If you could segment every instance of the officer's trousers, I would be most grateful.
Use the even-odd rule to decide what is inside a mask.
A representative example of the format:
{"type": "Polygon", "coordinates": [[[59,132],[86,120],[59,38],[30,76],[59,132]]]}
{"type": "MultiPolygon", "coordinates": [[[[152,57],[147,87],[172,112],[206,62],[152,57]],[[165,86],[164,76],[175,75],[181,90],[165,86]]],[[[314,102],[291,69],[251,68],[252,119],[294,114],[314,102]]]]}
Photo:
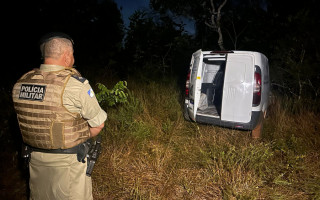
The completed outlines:
{"type": "Polygon", "coordinates": [[[30,183],[30,200],[64,200],[66,199],[71,200],[89,200],[93,199],[92,194],[92,184],[91,177],[86,176],[87,163],[78,162],[76,154],[57,154],[37,152],[31,152],[31,159],[29,164],[30,176],[29,185],[30,183]]]}

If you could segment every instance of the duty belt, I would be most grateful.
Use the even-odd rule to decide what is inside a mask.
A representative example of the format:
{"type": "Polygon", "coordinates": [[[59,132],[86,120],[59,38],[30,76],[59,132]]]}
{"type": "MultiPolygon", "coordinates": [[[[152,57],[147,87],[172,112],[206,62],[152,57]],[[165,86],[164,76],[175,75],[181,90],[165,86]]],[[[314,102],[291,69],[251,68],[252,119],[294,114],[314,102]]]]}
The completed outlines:
{"type": "Polygon", "coordinates": [[[67,149],[45,149],[35,148],[22,143],[22,150],[21,154],[24,159],[25,157],[25,160],[27,165],[27,167],[30,160],[31,153],[34,151],[37,152],[49,153],[64,154],[77,154],[77,159],[79,162],[86,163],[85,159],[87,158],[87,168],[86,175],[90,177],[92,173],[94,165],[97,160],[99,155],[101,152],[101,135],[98,135],[95,141],[92,138],[83,143],[71,148],[67,149]]]}
{"type": "Polygon", "coordinates": [[[77,159],[80,163],[81,162],[85,163],[85,158],[86,158],[89,151],[90,145],[90,143],[86,142],[82,143],[77,145],[77,146],[67,149],[42,149],[38,148],[30,147],[31,151],[30,154],[32,151],[39,152],[47,153],[64,154],[77,154],[77,159]]]}
{"type": "Polygon", "coordinates": [[[37,152],[49,153],[64,154],[77,154],[79,147],[79,145],[73,147],[72,148],[66,149],[43,149],[31,147],[31,150],[37,152]]]}

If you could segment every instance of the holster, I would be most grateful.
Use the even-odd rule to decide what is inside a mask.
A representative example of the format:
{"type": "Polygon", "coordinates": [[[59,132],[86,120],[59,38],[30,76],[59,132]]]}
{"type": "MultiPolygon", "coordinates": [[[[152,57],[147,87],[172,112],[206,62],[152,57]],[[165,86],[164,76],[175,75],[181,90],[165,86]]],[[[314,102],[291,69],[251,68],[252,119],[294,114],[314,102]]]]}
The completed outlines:
{"type": "Polygon", "coordinates": [[[100,153],[101,153],[101,135],[98,135],[95,141],[91,140],[91,143],[89,151],[87,155],[87,168],[86,175],[90,177],[92,173],[94,166],[98,158],[100,153]]]}
{"type": "Polygon", "coordinates": [[[85,158],[86,158],[90,148],[90,144],[91,146],[90,142],[87,141],[83,143],[79,145],[78,144],[77,156],[77,160],[80,162],[85,163],[85,158]]]}

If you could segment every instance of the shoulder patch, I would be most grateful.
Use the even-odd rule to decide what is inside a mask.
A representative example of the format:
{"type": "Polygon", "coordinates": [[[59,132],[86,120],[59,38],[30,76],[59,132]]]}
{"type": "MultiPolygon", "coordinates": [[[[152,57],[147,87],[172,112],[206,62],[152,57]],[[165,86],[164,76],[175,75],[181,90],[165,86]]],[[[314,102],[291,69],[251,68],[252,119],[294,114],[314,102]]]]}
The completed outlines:
{"type": "Polygon", "coordinates": [[[90,88],[87,92],[88,94],[91,98],[94,97],[94,91],[90,88]]]}
{"type": "Polygon", "coordinates": [[[72,75],[73,79],[74,78],[82,83],[84,83],[87,79],[83,77],[75,76],[77,75],[72,75]]]}

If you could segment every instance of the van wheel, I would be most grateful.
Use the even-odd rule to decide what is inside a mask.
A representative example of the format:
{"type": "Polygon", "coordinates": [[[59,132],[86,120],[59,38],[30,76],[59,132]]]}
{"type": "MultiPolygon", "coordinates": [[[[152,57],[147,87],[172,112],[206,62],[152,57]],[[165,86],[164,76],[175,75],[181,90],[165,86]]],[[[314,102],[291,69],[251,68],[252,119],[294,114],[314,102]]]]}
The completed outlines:
{"type": "Polygon", "coordinates": [[[253,139],[257,139],[261,138],[262,134],[263,126],[263,115],[261,115],[261,118],[260,116],[259,121],[255,128],[251,131],[251,135],[253,139]]]}

